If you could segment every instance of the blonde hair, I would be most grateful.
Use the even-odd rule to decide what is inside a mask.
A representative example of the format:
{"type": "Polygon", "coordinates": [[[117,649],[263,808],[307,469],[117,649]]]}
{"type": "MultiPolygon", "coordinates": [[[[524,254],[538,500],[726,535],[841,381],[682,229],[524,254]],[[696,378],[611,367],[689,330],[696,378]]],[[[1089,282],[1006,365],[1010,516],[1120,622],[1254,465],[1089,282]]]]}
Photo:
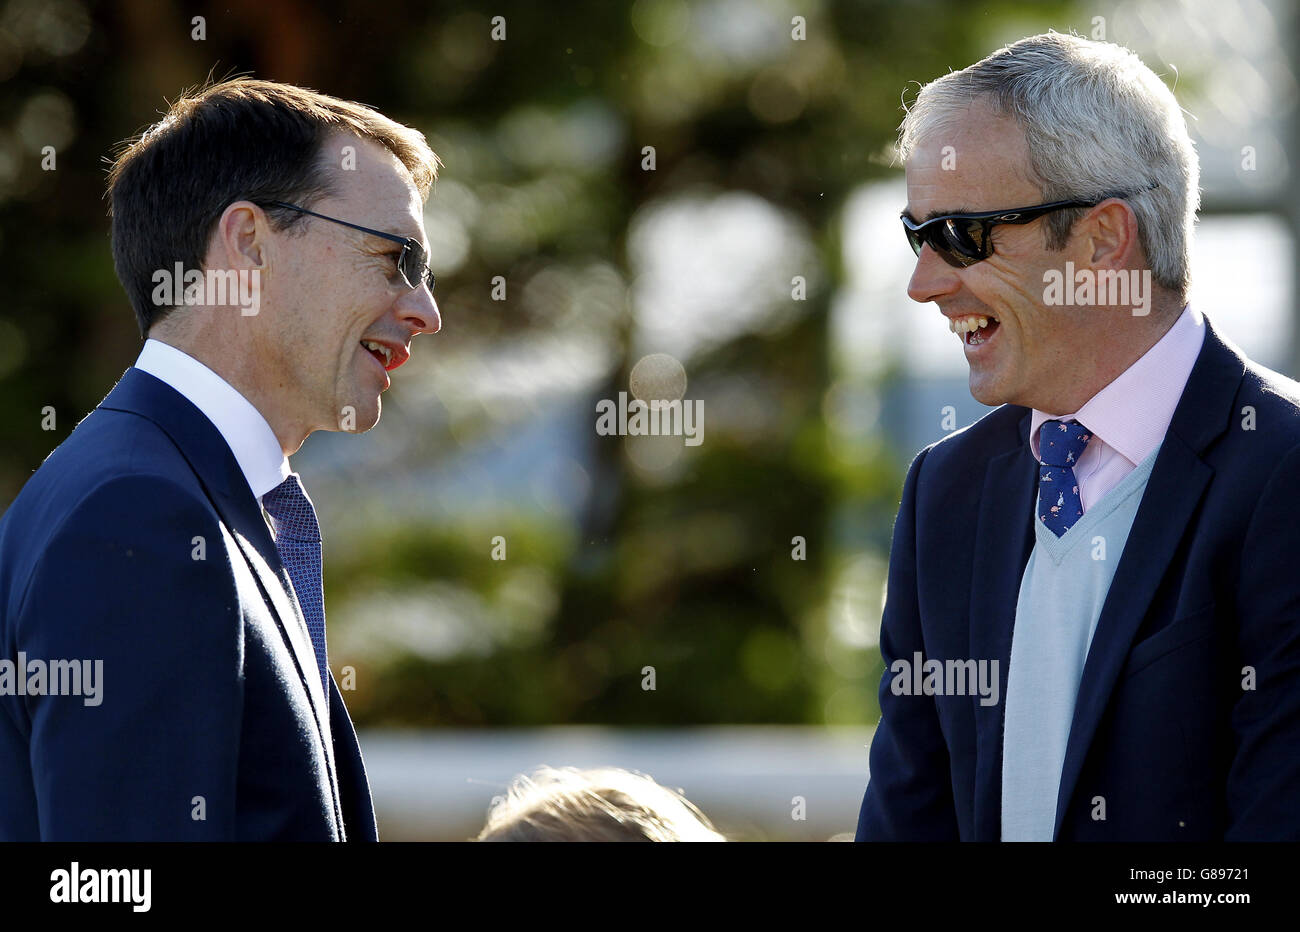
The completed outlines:
{"type": "Polygon", "coordinates": [[[476,841],[727,841],[714,827],[706,816],[680,794],[664,787],[645,775],[616,768],[583,769],[542,767],[530,776],[519,775],[489,811],[487,822],[476,841]]]}

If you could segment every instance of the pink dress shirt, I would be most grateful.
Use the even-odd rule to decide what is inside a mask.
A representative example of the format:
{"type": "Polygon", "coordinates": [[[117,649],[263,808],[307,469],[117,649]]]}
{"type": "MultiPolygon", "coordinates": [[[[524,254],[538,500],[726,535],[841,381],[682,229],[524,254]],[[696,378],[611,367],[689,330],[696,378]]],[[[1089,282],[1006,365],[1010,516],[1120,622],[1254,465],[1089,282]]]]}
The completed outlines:
{"type": "Polygon", "coordinates": [[[1162,443],[1202,345],[1205,333],[1203,317],[1188,305],[1161,339],[1127,369],[1072,414],[1054,415],[1033,409],[1030,436],[1031,452],[1039,462],[1039,429],[1048,419],[1079,421],[1094,434],[1075,467],[1082,507],[1086,512],[1162,443]]]}

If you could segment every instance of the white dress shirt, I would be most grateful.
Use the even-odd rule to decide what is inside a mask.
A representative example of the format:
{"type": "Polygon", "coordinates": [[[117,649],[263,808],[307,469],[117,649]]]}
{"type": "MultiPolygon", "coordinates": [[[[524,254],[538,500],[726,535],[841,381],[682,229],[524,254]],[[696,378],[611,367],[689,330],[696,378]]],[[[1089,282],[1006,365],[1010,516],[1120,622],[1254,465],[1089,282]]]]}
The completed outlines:
{"type": "Polygon", "coordinates": [[[288,478],[291,472],[288,460],[270,426],[258,410],[232,386],[212,370],[191,356],[157,339],[147,339],[134,366],[154,376],[179,392],[199,409],[215,426],[231,450],[253,494],[260,503],[262,496],[288,478]]]}
{"type": "MultiPolygon", "coordinates": [[[[193,403],[215,426],[231,450],[253,494],[261,505],[262,497],[291,475],[289,463],[267,421],[251,402],[211,369],[182,351],[155,339],[148,339],[135,363],[136,367],[165,382],[193,403]]],[[[327,753],[332,754],[332,738],[328,713],[320,720],[327,753]]],[[[273,539],[276,533],[274,523],[263,506],[261,510],[273,539]]]]}

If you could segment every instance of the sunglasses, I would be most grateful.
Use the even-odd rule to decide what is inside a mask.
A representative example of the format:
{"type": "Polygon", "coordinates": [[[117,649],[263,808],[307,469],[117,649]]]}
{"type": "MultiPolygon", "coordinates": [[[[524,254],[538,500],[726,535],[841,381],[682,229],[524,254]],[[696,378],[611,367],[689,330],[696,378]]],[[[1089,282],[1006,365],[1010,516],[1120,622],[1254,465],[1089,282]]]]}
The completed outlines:
{"type": "MultiPolygon", "coordinates": [[[[1045,215],[1062,209],[1094,207],[1108,199],[1130,197],[1129,193],[1105,196],[1096,200],[1066,200],[1007,210],[967,213],[954,213],[934,217],[918,224],[904,211],[901,216],[907,238],[915,254],[919,256],[924,245],[928,245],[951,267],[966,268],[993,255],[991,231],[994,226],[1002,224],[1027,224],[1045,215]]],[[[1145,191],[1158,187],[1158,182],[1153,182],[1145,191]]]]}
{"type": "Polygon", "coordinates": [[[289,209],[376,236],[401,244],[403,248],[398,259],[397,267],[405,284],[412,289],[418,288],[421,283],[426,284],[432,295],[435,283],[434,275],[427,265],[428,256],[421,244],[411,237],[405,237],[380,231],[324,215],[287,202],[271,201],[258,204],[264,207],[277,207],[289,209]]]}

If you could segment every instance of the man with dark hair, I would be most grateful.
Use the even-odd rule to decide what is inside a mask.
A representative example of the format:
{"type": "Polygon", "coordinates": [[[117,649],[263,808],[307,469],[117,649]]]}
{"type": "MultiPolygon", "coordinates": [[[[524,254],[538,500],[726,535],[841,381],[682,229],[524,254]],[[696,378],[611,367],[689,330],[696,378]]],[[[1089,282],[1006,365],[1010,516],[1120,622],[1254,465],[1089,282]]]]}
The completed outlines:
{"type": "Polygon", "coordinates": [[[185,97],[119,155],[110,176],[114,260],[146,341],[135,366],[34,474],[0,523],[0,658],[20,658],[9,690],[0,676],[0,840],[376,840],[375,818],[355,732],[327,663],[320,534],[312,504],[287,460],[314,430],[366,431],[380,419],[380,396],[416,334],[440,329],[421,216],[439,164],[421,134],[361,105],[272,82],[236,78],[185,97]],[[103,675],[48,677],[55,668],[103,675]]]}

